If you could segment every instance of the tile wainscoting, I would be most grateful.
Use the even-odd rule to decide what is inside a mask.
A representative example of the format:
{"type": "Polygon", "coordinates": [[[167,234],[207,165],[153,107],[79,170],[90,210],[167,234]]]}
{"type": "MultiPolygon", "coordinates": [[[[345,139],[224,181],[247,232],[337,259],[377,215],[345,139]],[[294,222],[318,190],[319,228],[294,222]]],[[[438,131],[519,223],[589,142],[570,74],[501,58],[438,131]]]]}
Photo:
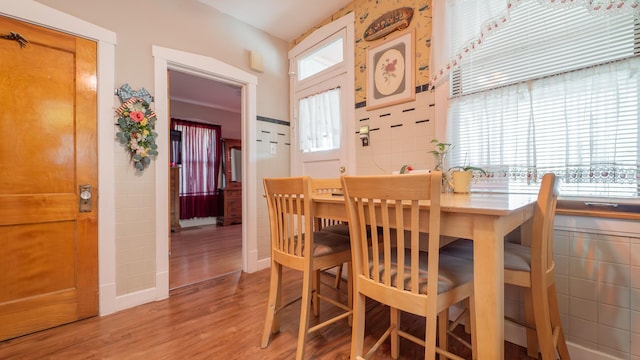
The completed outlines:
{"type": "MultiPolygon", "coordinates": [[[[557,288],[564,331],[573,357],[581,359],[619,359],[640,360],[640,223],[635,221],[567,216],[557,216],[555,226],[555,252],[557,288]]],[[[519,289],[507,287],[505,291],[505,314],[522,318],[521,294],[519,289]]],[[[508,340],[521,345],[525,345],[524,330],[507,322],[507,329],[513,327],[515,331],[504,331],[512,337],[508,340]]]]}

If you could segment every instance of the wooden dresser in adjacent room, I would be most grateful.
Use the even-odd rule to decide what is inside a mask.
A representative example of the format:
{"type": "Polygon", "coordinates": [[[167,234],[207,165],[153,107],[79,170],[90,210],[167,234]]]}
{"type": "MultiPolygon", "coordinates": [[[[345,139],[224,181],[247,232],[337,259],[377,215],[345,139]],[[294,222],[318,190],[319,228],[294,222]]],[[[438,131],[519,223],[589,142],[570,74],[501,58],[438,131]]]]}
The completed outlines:
{"type": "Polygon", "coordinates": [[[234,139],[224,139],[223,154],[224,158],[225,186],[222,191],[223,201],[223,216],[217,217],[217,224],[224,226],[242,222],[242,180],[241,141],[234,139]]]}

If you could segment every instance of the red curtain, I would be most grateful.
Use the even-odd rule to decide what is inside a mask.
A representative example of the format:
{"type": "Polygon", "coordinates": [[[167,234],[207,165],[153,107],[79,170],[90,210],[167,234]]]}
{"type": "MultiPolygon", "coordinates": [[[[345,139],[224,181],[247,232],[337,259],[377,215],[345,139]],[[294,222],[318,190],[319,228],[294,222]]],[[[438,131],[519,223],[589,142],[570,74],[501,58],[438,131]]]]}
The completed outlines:
{"type": "Polygon", "coordinates": [[[180,200],[180,219],[186,219],[218,216],[222,215],[221,197],[218,188],[218,183],[221,155],[221,126],[175,119],[171,119],[171,128],[182,132],[182,163],[179,194],[180,200]]]}

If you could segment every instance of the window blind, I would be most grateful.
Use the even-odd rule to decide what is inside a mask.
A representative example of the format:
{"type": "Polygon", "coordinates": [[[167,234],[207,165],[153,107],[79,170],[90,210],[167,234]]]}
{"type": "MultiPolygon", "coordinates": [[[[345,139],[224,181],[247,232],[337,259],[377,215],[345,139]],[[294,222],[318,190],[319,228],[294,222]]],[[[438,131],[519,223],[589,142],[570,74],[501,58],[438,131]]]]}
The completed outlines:
{"type": "Polygon", "coordinates": [[[553,171],[563,179],[562,195],[621,197],[638,197],[639,161],[638,109],[640,60],[637,56],[638,26],[632,15],[594,16],[583,7],[561,9],[545,7],[538,1],[527,1],[511,10],[509,23],[492,36],[485,39],[483,45],[467,57],[451,75],[451,97],[448,120],[448,141],[456,145],[450,157],[450,166],[466,163],[487,168],[491,175],[479,179],[478,189],[536,193],[542,174],[553,171]]]}

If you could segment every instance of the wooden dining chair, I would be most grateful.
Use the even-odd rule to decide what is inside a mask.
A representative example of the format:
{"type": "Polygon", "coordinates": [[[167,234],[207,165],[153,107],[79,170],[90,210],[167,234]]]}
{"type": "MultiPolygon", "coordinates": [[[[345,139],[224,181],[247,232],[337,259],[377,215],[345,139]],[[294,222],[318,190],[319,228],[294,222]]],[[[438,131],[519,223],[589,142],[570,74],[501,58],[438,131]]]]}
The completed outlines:
{"type": "MultiPolygon", "coordinates": [[[[342,186],[340,178],[318,178],[310,177],[311,185],[311,191],[315,194],[320,194],[324,193],[329,194],[342,194],[342,186]]],[[[320,218],[316,217],[315,222],[316,228],[314,229],[321,231],[326,231],[349,237],[349,229],[347,223],[339,220],[327,218],[320,218]]],[[[336,267],[336,274],[334,286],[335,288],[339,289],[342,278],[343,270],[343,264],[336,267]]]]}
{"type": "MultiPolygon", "coordinates": [[[[520,324],[526,327],[528,356],[538,358],[538,343],[542,359],[556,359],[556,350],[561,359],[570,359],[562,327],[559,310],[555,282],[555,266],[553,254],[553,230],[557,199],[559,194],[559,181],[554,173],[548,173],[543,176],[536,204],[533,220],[529,246],[520,241],[516,242],[505,242],[504,255],[504,283],[522,287],[524,291],[525,323],[507,316],[506,319],[520,324]]],[[[473,260],[473,246],[471,241],[465,240],[458,240],[443,248],[442,253],[449,255],[464,258],[468,260],[473,260]]]]}
{"type": "Polygon", "coordinates": [[[300,314],[296,359],[302,359],[308,334],[323,328],[352,314],[350,296],[346,305],[330,297],[320,295],[318,287],[313,295],[313,276],[317,271],[350,262],[351,254],[349,238],[328,232],[314,231],[314,210],[309,177],[276,178],[264,178],[263,183],[269,211],[271,243],[271,275],[267,311],[261,344],[262,349],[269,345],[271,335],[279,331],[281,310],[298,300],[302,300],[300,314]],[[283,266],[301,271],[303,276],[301,298],[282,304],[282,274],[283,266]],[[318,301],[323,300],[341,309],[335,316],[321,321],[315,326],[309,327],[312,295],[316,297],[318,301]]]}
{"type": "MultiPolygon", "coordinates": [[[[448,310],[450,306],[468,298],[473,308],[473,267],[470,261],[439,254],[440,220],[441,171],[429,174],[410,174],[402,176],[387,175],[375,176],[343,176],[342,181],[350,228],[354,273],[354,312],[352,332],[351,359],[368,358],[389,336],[391,341],[391,356],[396,359],[399,355],[399,336],[425,346],[425,359],[434,359],[437,352],[442,358],[463,359],[447,350],[447,336],[448,310]],[[367,297],[390,307],[390,326],[376,343],[363,355],[365,328],[365,304],[367,297]],[[400,325],[402,311],[426,317],[425,337],[421,339],[403,330],[400,325]],[[429,234],[428,251],[420,251],[420,230],[429,234]],[[371,232],[371,236],[367,236],[367,225],[379,228],[380,232],[371,232]],[[429,206],[428,216],[425,215],[424,206],[429,206]],[[404,229],[393,234],[395,228],[404,229]],[[438,344],[436,344],[436,331],[438,331],[438,344]]],[[[475,336],[472,331],[472,343],[475,336]]]]}

